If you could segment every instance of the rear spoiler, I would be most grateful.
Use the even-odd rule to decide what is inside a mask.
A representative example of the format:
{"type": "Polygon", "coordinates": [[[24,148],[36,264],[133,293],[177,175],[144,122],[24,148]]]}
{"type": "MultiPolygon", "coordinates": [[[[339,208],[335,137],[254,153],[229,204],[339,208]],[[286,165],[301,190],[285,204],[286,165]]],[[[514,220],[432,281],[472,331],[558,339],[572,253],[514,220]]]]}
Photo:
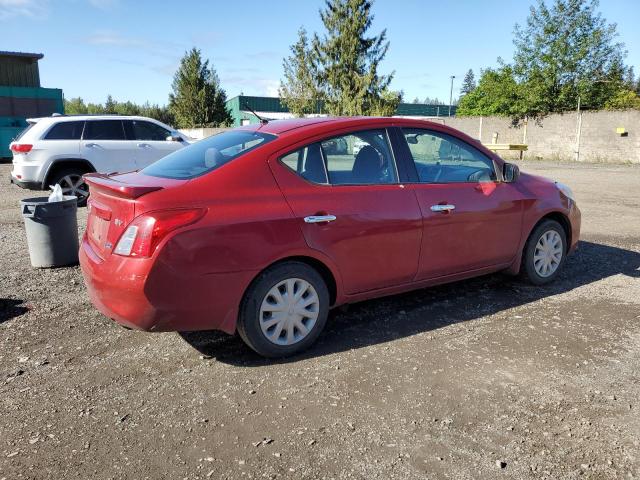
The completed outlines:
{"type": "Polygon", "coordinates": [[[116,180],[107,175],[99,173],[90,173],[83,176],[83,177],[90,188],[90,190],[95,190],[114,196],[131,199],[135,199],[149,193],[162,189],[162,186],[151,186],[135,185],[122,182],[116,180]]]}

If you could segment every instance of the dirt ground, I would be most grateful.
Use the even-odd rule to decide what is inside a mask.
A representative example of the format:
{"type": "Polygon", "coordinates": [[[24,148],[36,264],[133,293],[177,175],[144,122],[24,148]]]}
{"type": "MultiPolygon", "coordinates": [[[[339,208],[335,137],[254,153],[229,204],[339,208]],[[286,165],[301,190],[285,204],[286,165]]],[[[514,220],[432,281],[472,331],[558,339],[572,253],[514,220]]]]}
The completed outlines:
{"type": "MultiPolygon", "coordinates": [[[[263,361],[237,338],[215,333],[185,334],[151,334],[124,330],[95,311],[87,298],[79,268],[31,270],[17,200],[38,195],[7,184],[10,165],[0,167],[0,479],[68,479],[347,478],[414,479],[640,478],[640,166],[575,165],[529,162],[522,169],[555,178],[573,187],[584,216],[582,242],[556,284],[536,288],[500,274],[360,304],[333,313],[317,346],[305,354],[287,361],[263,361]]],[[[81,228],[87,211],[80,211],[81,228]]]]}

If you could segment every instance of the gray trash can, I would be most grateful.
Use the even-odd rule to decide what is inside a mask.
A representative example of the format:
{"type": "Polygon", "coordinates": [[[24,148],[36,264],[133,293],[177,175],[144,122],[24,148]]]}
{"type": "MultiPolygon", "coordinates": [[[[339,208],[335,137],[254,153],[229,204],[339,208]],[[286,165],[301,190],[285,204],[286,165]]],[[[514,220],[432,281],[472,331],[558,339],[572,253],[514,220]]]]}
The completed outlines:
{"type": "Polygon", "coordinates": [[[64,196],[64,200],[59,202],[48,202],[48,197],[31,198],[20,201],[25,224],[29,251],[32,266],[37,268],[73,265],[78,263],[78,249],[79,251],[77,220],[77,196],[64,196]]]}

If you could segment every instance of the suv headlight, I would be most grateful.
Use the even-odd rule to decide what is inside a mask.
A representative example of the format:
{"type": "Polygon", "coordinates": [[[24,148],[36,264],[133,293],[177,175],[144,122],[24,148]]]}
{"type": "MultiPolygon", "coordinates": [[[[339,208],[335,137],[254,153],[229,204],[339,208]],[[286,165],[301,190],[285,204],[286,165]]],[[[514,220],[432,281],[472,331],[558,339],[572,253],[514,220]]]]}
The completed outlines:
{"type": "Polygon", "coordinates": [[[575,201],[575,198],[573,192],[570,187],[565,184],[556,181],[555,184],[558,189],[567,197],[573,201],[575,201]]]}

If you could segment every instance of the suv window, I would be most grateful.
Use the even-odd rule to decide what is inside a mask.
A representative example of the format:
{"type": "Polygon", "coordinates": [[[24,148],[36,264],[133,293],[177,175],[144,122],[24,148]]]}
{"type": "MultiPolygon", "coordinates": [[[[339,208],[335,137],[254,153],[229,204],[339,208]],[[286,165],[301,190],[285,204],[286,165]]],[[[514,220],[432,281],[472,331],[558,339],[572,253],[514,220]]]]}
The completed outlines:
{"type": "Polygon", "coordinates": [[[493,161],[474,147],[452,136],[438,132],[419,129],[406,129],[402,131],[414,160],[420,183],[448,183],[487,182],[496,180],[493,161]]]}
{"type": "Polygon", "coordinates": [[[54,125],[48,132],[45,137],[46,140],[80,140],[84,126],[84,121],[71,121],[69,122],[61,122],[54,125]]]}
{"type": "Polygon", "coordinates": [[[128,139],[136,140],[157,141],[165,141],[171,135],[170,131],[154,123],[146,121],[136,120],[126,120],[124,124],[128,139]]]}
{"type": "Polygon", "coordinates": [[[274,135],[250,131],[236,131],[232,130],[212,136],[170,154],[143,169],[142,173],[152,176],[179,179],[190,179],[209,172],[276,138],[274,135]]]}
{"type": "Polygon", "coordinates": [[[331,138],[308,146],[288,154],[281,158],[282,163],[304,178],[312,182],[321,184],[346,185],[387,184],[397,182],[397,175],[395,165],[387,139],[386,130],[378,129],[351,133],[347,135],[331,138]]]}
{"type": "Polygon", "coordinates": [[[122,122],[121,120],[99,120],[97,121],[88,121],[87,120],[83,137],[84,140],[124,140],[125,138],[122,122]]]}

